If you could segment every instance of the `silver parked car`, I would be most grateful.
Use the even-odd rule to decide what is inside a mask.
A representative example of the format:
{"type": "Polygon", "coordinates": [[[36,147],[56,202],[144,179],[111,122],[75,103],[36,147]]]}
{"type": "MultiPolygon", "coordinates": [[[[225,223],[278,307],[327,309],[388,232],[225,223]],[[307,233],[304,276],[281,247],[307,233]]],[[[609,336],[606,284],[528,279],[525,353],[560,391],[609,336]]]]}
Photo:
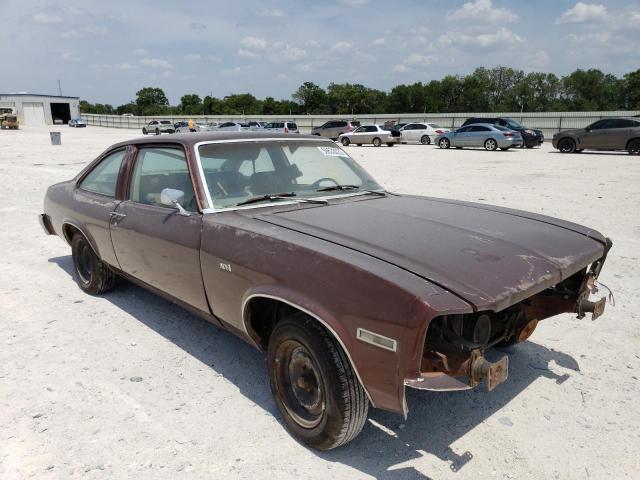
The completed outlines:
{"type": "Polygon", "coordinates": [[[486,150],[493,151],[499,148],[505,151],[512,147],[519,147],[523,144],[523,139],[519,132],[507,128],[502,126],[490,124],[472,124],[460,128],[454,131],[445,133],[436,138],[436,143],[440,148],[447,149],[451,147],[460,148],[473,148],[484,147],[486,150]]]}
{"type": "Polygon", "coordinates": [[[144,135],[150,134],[154,134],[158,135],[162,133],[174,133],[175,129],[174,125],[170,121],[166,120],[152,120],[141,130],[144,135]]]}
{"type": "Polygon", "coordinates": [[[181,121],[174,124],[175,129],[175,133],[182,133],[197,132],[210,131],[216,128],[217,124],[212,126],[209,124],[193,122],[193,129],[189,129],[189,122],[181,121]]]}
{"type": "Polygon", "coordinates": [[[235,122],[225,122],[218,125],[217,130],[224,131],[245,131],[250,129],[249,124],[245,123],[235,122]]]}
{"type": "Polygon", "coordinates": [[[375,125],[362,125],[352,132],[342,134],[338,137],[338,141],[344,146],[347,146],[353,143],[359,146],[366,144],[371,144],[376,147],[380,146],[384,143],[391,147],[398,143],[402,137],[398,130],[386,130],[383,126],[375,125]]]}
{"type": "Polygon", "coordinates": [[[267,124],[263,127],[263,130],[270,133],[300,133],[298,127],[296,123],[291,121],[281,121],[277,122],[271,122],[267,124]]]}
{"type": "Polygon", "coordinates": [[[311,134],[314,135],[326,137],[336,140],[342,133],[346,133],[354,131],[361,125],[360,121],[350,120],[351,121],[341,120],[331,120],[318,127],[313,127],[311,134]]]}
{"type": "Polygon", "coordinates": [[[404,125],[400,130],[402,138],[402,143],[419,143],[425,145],[433,143],[438,136],[450,131],[450,129],[445,128],[433,123],[410,123],[404,125]]]}
{"type": "Polygon", "coordinates": [[[69,120],[68,125],[70,127],[75,127],[79,128],[88,126],[87,125],[87,121],[83,118],[80,117],[69,120]]]}

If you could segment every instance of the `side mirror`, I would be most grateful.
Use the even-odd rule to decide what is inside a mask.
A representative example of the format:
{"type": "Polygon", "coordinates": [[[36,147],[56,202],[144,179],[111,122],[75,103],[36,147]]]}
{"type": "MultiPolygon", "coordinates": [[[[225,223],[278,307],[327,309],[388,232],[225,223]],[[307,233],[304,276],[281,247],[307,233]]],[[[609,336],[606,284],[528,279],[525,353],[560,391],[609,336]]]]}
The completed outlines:
{"type": "Polygon", "coordinates": [[[180,214],[184,216],[190,216],[190,213],[185,210],[182,205],[184,201],[184,193],[182,190],[166,188],[161,191],[161,195],[160,202],[163,205],[175,208],[177,208],[180,214]]]}

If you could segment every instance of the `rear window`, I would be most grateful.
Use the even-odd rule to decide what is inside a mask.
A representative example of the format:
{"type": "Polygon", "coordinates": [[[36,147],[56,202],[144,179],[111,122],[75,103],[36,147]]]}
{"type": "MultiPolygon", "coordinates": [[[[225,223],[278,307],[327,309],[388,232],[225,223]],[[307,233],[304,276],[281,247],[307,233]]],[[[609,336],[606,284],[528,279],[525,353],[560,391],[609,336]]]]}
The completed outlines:
{"type": "Polygon", "coordinates": [[[166,120],[162,121],[160,121],[160,123],[165,125],[170,124],[171,124],[171,122],[166,120]]]}
{"type": "Polygon", "coordinates": [[[297,128],[298,128],[296,123],[289,122],[288,124],[288,128],[290,129],[297,130],[297,128]]]}
{"type": "Polygon", "coordinates": [[[353,127],[359,127],[361,124],[361,122],[359,121],[352,121],[350,122],[353,127]]]}

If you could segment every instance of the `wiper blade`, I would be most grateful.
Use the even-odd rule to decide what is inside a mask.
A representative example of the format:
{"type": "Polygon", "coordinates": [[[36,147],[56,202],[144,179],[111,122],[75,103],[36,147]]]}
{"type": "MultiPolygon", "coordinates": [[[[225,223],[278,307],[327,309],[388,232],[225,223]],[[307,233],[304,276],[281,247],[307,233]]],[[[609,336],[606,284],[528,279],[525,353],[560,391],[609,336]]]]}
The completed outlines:
{"type": "Polygon", "coordinates": [[[377,195],[382,196],[386,196],[387,193],[385,191],[381,191],[365,189],[361,189],[361,187],[356,185],[342,185],[338,184],[340,185],[335,185],[324,187],[317,190],[319,192],[340,191],[353,190],[358,190],[364,193],[377,195]]]}
{"type": "Polygon", "coordinates": [[[284,192],[282,193],[269,194],[263,195],[255,196],[243,201],[236,204],[236,206],[239,206],[256,203],[263,201],[286,200],[292,199],[293,201],[305,203],[321,204],[325,205],[329,203],[325,200],[319,200],[304,198],[292,198],[298,195],[294,192],[284,192]]]}

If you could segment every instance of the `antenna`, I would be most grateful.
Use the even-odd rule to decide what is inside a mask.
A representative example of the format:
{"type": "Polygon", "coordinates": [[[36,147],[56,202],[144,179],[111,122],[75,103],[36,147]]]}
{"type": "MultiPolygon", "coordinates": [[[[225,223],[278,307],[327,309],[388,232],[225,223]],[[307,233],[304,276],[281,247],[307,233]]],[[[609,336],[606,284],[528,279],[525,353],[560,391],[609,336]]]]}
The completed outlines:
{"type": "Polygon", "coordinates": [[[59,79],[57,80],[58,86],[59,96],[62,96],[61,81],[59,79]]]}

